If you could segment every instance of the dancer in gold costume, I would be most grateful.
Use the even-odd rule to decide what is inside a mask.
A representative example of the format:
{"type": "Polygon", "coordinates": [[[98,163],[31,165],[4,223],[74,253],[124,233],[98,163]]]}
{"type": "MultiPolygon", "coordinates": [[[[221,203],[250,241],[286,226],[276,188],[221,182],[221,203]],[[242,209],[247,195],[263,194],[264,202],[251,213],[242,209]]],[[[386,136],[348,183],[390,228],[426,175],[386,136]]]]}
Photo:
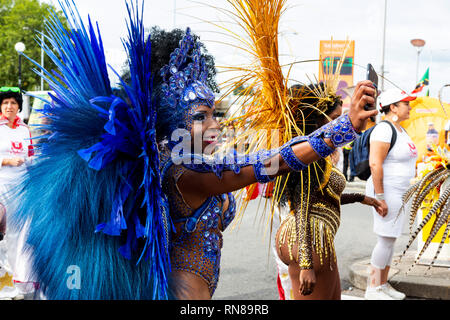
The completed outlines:
{"type": "MultiPolygon", "coordinates": [[[[271,132],[276,130],[279,143],[283,144],[296,136],[307,136],[330,121],[335,122],[342,112],[342,102],[336,93],[339,80],[338,76],[344,59],[341,59],[335,74],[328,70],[324,71],[324,83],[307,86],[288,86],[289,79],[283,75],[283,68],[279,63],[278,40],[280,18],[285,9],[286,0],[228,0],[234,9],[232,16],[240,24],[246,35],[241,46],[253,59],[253,63],[248,66],[229,67],[229,71],[235,71],[241,74],[230,81],[230,90],[244,86],[252,95],[246,96],[242,103],[247,112],[230,118],[239,134],[233,144],[245,140],[250,147],[257,150],[272,145],[271,132]]],[[[362,194],[340,196],[345,187],[345,178],[332,164],[330,158],[322,159],[302,170],[296,170],[275,180],[271,206],[271,223],[276,206],[289,203],[289,208],[292,213],[279,229],[276,239],[279,256],[289,267],[294,290],[294,298],[321,299],[340,299],[340,286],[333,242],[339,223],[340,203],[360,202],[378,208],[379,202],[362,194]]],[[[249,199],[243,197],[240,208],[244,210],[249,199]]],[[[356,86],[366,85],[373,88],[371,82],[362,82],[356,86]]]]}
{"type": "MultiPolygon", "coordinates": [[[[282,223],[276,235],[276,246],[278,257],[289,267],[289,274],[292,285],[292,290],[289,294],[285,292],[285,296],[298,300],[305,300],[340,299],[341,295],[340,281],[334,244],[334,239],[340,224],[340,205],[358,202],[367,205],[375,206],[376,211],[380,210],[380,203],[373,198],[357,193],[343,193],[346,186],[345,176],[336,168],[337,158],[331,156],[317,161],[315,173],[311,167],[299,173],[293,173],[284,181],[286,185],[281,195],[281,204],[289,210],[290,214],[282,223]]],[[[322,103],[321,110],[324,114],[314,111],[309,115],[305,134],[314,128],[340,116],[342,109],[342,102],[338,96],[331,94],[326,103],[322,103]]],[[[317,105],[321,102],[318,86],[313,85],[296,89],[310,91],[308,99],[303,97],[300,103],[306,110],[310,104],[317,105]]],[[[294,97],[299,95],[293,91],[294,97]]]]}

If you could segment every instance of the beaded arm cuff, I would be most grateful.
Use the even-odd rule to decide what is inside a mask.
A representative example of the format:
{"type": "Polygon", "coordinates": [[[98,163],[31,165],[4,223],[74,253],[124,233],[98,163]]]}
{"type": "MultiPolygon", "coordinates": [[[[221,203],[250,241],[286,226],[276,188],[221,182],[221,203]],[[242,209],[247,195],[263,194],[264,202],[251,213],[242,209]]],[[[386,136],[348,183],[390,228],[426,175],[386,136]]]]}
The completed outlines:
{"type": "Polygon", "coordinates": [[[308,167],[309,166],[303,163],[303,162],[299,160],[293,151],[291,145],[297,142],[299,141],[297,140],[293,143],[289,143],[282,147],[280,151],[280,154],[283,159],[290,168],[294,171],[299,172],[308,167]]]}
{"type": "Polygon", "coordinates": [[[259,183],[266,183],[270,182],[274,180],[274,178],[272,178],[268,175],[267,175],[264,163],[260,162],[254,164],[253,167],[256,179],[259,183]]]}
{"type": "Polygon", "coordinates": [[[204,173],[209,172],[213,172],[221,179],[224,171],[232,171],[236,174],[240,173],[241,168],[249,166],[253,166],[255,176],[258,182],[265,183],[275,180],[267,174],[267,170],[264,163],[275,155],[279,153],[279,149],[274,149],[272,150],[261,150],[257,152],[245,155],[241,155],[237,154],[236,150],[232,150],[228,156],[222,157],[219,154],[214,157],[203,157],[200,155],[192,154],[184,155],[177,160],[181,160],[183,166],[191,170],[204,173]]]}
{"type": "Polygon", "coordinates": [[[279,149],[275,149],[273,150],[262,150],[258,152],[249,155],[249,159],[250,157],[249,163],[251,163],[253,167],[256,179],[259,183],[267,183],[272,181],[276,179],[275,178],[271,178],[267,173],[267,171],[264,162],[271,158],[275,155],[279,153],[279,149]]]}
{"type": "Polygon", "coordinates": [[[280,150],[280,154],[288,166],[294,171],[298,172],[308,167],[308,166],[298,159],[292,149],[292,145],[306,141],[310,144],[314,151],[323,158],[327,157],[334,152],[335,148],[343,146],[356,139],[358,136],[351,123],[348,115],[343,115],[317,130],[307,137],[299,136],[286,143],[280,150]],[[325,143],[324,138],[329,138],[332,142],[334,149],[325,143]]]}
{"type": "Polygon", "coordinates": [[[330,155],[334,151],[334,148],[340,147],[341,147],[353,141],[358,137],[358,133],[354,129],[348,116],[348,113],[334,120],[317,130],[308,136],[308,141],[314,150],[317,154],[324,158],[330,155]],[[325,137],[326,138],[330,139],[334,147],[330,148],[324,141],[325,137]]]}
{"type": "Polygon", "coordinates": [[[361,202],[365,199],[365,195],[360,193],[348,193],[346,194],[342,194],[341,197],[341,205],[359,202],[361,202]]]}
{"type": "Polygon", "coordinates": [[[227,163],[226,158],[214,158],[209,161],[205,162],[201,156],[193,155],[186,155],[189,160],[199,157],[200,162],[192,164],[193,163],[185,164],[189,169],[202,172],[214,172],[220,179],[222,176],[222,172],[226,170],[231,170],[238,174],[241,168],[249,165],[253,165],[256,178],[258,182],[266,183],[274,180],[268,176],[264,165],[264,161],[279,153],[288,166],[294,171],[300,172],[309,166],[298,159],[292,149],[292,146],[301,142],[308,141],[315,152],[323,158],[328,156],[335,150],[325,143],[324,138],[329,138],[335,148],[343,146],[356,139],[358,135],[355,131],[349,119],[348,115],[344,115],[317,130],[307,137],[299,136],[291,140],[279,149],[269,150],[262,150],[253,154],[242,156],[237,155],[235,150],[233,150],[232,159],[231,163],[227,163]]]}

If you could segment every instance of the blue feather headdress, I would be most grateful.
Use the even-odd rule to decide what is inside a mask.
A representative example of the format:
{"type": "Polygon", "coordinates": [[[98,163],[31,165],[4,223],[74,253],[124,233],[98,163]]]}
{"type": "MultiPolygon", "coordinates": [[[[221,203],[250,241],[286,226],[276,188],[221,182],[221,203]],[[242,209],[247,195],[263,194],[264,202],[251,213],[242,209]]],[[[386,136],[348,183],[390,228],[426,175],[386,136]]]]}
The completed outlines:
{"type": "Polygon", "coordinates": [[[17,196],[15,223],[20,226],[27,220],[31,221],[27,243],[33,258],[34,273],[49,299],[167,299],[170,264],[168,249],[171,224],[166,200],[161,187],[160,167],[155,130],[157,109],[152,101],[151,42],[145,41],[142,14],[133,5],[129,6],[128,39],[123,42],[128,54],[131,80],[128,85],[122,81],[129,103],[114,95],[109,81],[103,46],[98,26],[96,31],[90,20],[87,31],[72,0],[59,1],[71,30],[67,30],[54,12],[46,23],[47,33],[44,50],[57,66],[57,72],[39,71],[42,67],[35,62],[37,72],[48,82],[53,93],[42,111],[48,122],[41,128],[50,132],[39,146],[40,156],[26,175],[17,196]],[[70,266],[77,266],[81,274],[81,286],[76,290],[68,288],[66,281],[70,275],[66,272],[70,266]]]}
{"type": "Polygon", "coordinates": [[[160,87],[158,106],[159,106],[158,115],[159,127],[165,131],[165,135],[169,136],[175,129],[182,128],[190,129],[191,124],[187,116],[190,109],[197,105],[205,105],[213,108],[215,101],[215,97],[212,91],[207,85],[207,79],[209,72],[204,58],[202,57],[199,44],[195,42],[188,27],[185,35],[180,42],[179,47],[171,53],[169,64],[163,67],[160,72],[162,83],[160,87]]]}

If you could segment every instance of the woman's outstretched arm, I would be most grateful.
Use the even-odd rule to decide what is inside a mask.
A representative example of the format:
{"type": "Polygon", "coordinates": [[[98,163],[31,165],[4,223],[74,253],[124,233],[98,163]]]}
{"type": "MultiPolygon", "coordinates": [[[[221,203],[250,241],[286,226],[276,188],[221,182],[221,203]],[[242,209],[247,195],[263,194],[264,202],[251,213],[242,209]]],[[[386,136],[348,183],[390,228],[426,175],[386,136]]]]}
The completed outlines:
{"type": "Polygon", "coordinates": [[[213,173],[200,173],[188,169],[179,180],[177,185],[186,202],[194,208],[199,207],[209,196],[232,192],[259,181],[264,183],[264,179],[272,179],[280,175],[287,174],[293,170],[300,171],[304,169],[310,164],[332,153],[341,141],[342,137],[364,129],[369,118],[377,114],[377,110],[367,111],[363,108],[366,104],[374,106],[376,91],[369,81],[362,81],[356,87],[348,114],[339,118],[316,131],[308,137],[299,137],[295,138],[282,147],[279,152],[259,166],[251,165],[242,167],[238,175],[232,171],[225,171],[220,179],[213,173]]]}

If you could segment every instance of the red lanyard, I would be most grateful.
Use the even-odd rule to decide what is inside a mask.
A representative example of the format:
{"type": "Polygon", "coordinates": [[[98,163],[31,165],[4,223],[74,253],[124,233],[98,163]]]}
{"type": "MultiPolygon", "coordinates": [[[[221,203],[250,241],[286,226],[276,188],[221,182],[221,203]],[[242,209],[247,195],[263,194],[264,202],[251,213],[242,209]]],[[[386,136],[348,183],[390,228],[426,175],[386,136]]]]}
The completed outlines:
{"type": "MultiPolygon", "coordinates": [[[[19,123],[21,120],[17,115],[13,122],[12,128],[15,129],[19,126],[19,123]]],[[[7,118],[3,115],[1,115],[0,118],[0,120],[7,120],[9,123],[9,119],[7,118]]]]}

